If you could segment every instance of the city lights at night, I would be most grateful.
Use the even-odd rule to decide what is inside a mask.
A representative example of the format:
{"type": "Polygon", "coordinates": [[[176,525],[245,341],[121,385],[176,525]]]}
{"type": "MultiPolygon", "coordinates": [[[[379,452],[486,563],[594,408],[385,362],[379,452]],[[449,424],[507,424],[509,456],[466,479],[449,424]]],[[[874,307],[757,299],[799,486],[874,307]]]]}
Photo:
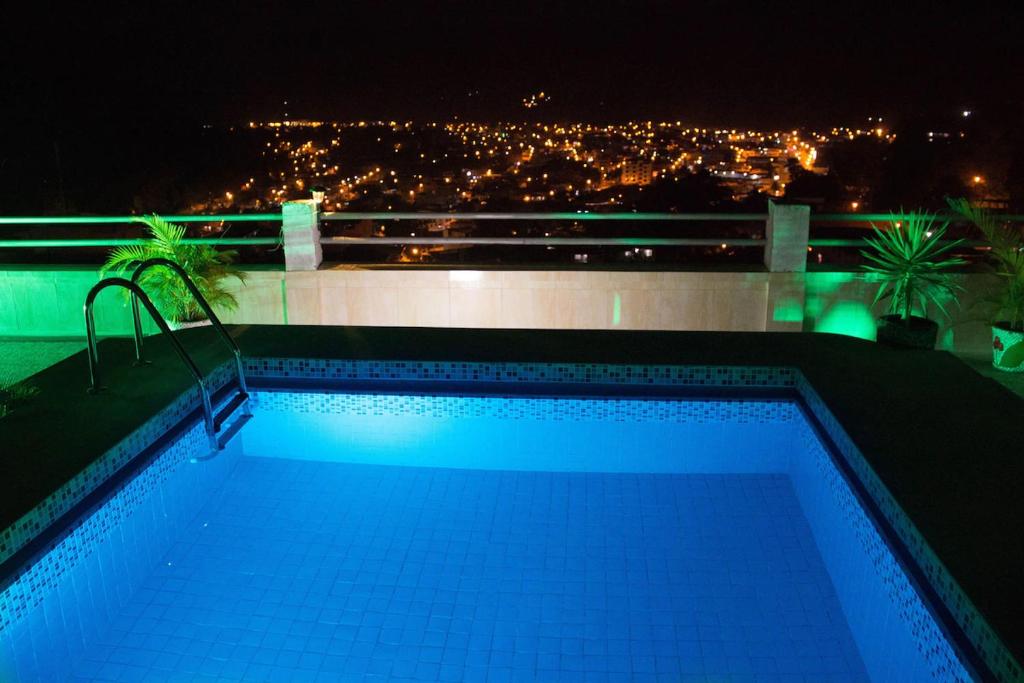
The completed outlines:
{"type": "Polygon", "coordinates": [[[792,130],[763,132],[687,127],[681,122],[633,122],[619,125],[573,124],[460,123],[375,121],[337,122],[280,120],[247,123],[246,130],[262,132],[267,141],[260,146],[261,165],[269,168],[258,183],[251,177],[236,188],[190,208],[195,211],[265,208],[292,197],[303,197],[310,182],[324,185],[326,206],[339,210],[373,201],[415,202],[416,206],[448,210],[468,206],[479,207],[519,200],[592,209],[621,202],[615,187],[635,192],[656,181],[676,180],[700,172],[713,176],[737,201],[751,195],[784,196],[792,164],[809,173],[824,175],[829,170],[817,162],[818,147],[871,135],[891,143],[892,135],[879,136],[872,130],[837,128],[825,133],[792,130]]]}

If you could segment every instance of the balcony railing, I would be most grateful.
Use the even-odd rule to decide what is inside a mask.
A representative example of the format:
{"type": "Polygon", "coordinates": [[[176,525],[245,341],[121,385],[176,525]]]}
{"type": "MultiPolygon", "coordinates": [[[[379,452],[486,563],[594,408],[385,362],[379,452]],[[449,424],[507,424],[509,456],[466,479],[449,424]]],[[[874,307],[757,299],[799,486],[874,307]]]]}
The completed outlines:
{"type": "MultiPolygon", "coordinates": [[[[283,246],[285,262],[298,243],[315,242],[322,250],[343,247],[452,247],[458,249],[481,247],[565,249],[592,248],[648,249],[656,247],[687,248],[762,249],[767,264],[770,252],[808,253],[818,249],[853,249],[865,246],[864,238],[814,235],[824,229],[844,226],[855,230],[892,219],[895,214],[833,213],[812,214],[808,211],[787,214],[785,230],[772,229],[772,223],[779,220],[778,206],[768,213],[632,213],[346,212],[320,212],[309,210],[310,202],[287,202],[280,213],[191,215],[168,215],[163,217],[173,222],[208,225],[217,223],[217,230],[239,223],[256,224],[255,234],[243,236],[223,235],[185,238],[184,243],[258,248],[283,246]],[[322,234],[338,231],[339,226],[367,221],[379,222],[391,231],[404,224],[449,222],[456,233],[469,222],[474,227],[494,221],[509,226],[505,235],[423,235],[406,227],[405,234],[371,235],[322,234]],[[521,226],[536,224],[574,224],[575,229],[592,231],[600,224],[629,228],[634,234],[610,236],[570,236],[546,234],[519,234],[521,226]],[[644,234],[643,226],[659,226],[659,233],[670,223],[700,226],[701,235],[685,237],[644,234]],[[291,225],[287,216],[289,205],[299,205],[305,213],[293,213],[291,225]],[[725,224],[733,230],[714,230],[709,227],[725,224]],[[297,214],[302,219],[296,229],[294,218],[297,214]]],[[[141,216],[56,216],[0,217],[0,250],[45,249],[98,249],[146,243],[144,237],[76,237],[73,233],[98,226],[139,226],[141,216]],[[5,237],[4,230],[29,227],[24,237],[5,237]],[[50,227],[56,234],[45,234],[50,227]]],[[[1024,215],[998,215],[1001,220],[1024,224],[1024,215]]],[[[679,252],[672,264],[686,265],[686,257],[679,252]]],[[[334,252],[330,261],[346,261],[344,253],[334,252]]],[[[774,270],[799,270],[790,259],[788,265],[774,270]]],[[[969,250],[983,245],[980,241],[964,243],[969,250]]],[[[531,261],[525,252],[520,264],[531,261]]],[[[940,216],[956,222],[956,215],[940,216]]],[[[557,267],[549,258],[545,262],[557,267]]]]}

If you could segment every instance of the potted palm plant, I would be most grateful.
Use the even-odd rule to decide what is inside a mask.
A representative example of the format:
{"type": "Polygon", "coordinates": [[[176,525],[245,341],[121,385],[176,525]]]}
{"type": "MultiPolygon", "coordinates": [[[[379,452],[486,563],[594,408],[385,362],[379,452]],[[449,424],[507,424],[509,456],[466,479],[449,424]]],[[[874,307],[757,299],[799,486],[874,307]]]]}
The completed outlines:
{"type": "MultiPolygon", "coordinates": [[[[237,300],[225,287],[226,280],[233,277],[243,283],[246,276],[232,265],[237,257],[235,250],[221,250],[205,244],[188,244],[184,242],[186,232],[184,226],[169,222],[156,215],[140,218],[147,228],[151,238],[144,244],[122,246],[112,250],[100,274],[112,271],[122,274],[151,258],[164,258],[175,262],[185,270],[212,307],[233,310],[237,309],[237,300]]],[[[150,296],[165,318],[179,328],[202,323],[207,318],[178,275],[167,268],[151,268],[143,273],[139,283],[150,296]]]]}
{"type": "Polygon", "coordinates": [[[962,258],[949,256],[949,252],[964,241],[941,242],[949,222],[939,222],[934,214],[923,212],[912,212],[901,217],[891,216],[888,227],[884,230],[872,225],[875,237],[866,240],[870,248],[860,253],[872,263],[864,265],[865,270],[880,276],[881,282],[872,305],[886,299],[890,302],[889,313],[878,320],[877,338],[880,343],[903,348],[933,349],[937,338],[938,324],[925,316],[930,303],[946,314],[945,301],[958,302],[957,294],[963,289],[951,276],[949,270],[965,263],[962,258]],[[916,309],[921,315],[913,315],[916,309]]]}
{"type": "Polygon", "coordinates": [[[976,226],[983,234],[988,244],[990,265],[997,279],[997,284],[983,301],[991,307],[990,321],[993,341],[993,367],[1010,372],[1024,372],[1024,234],[1007,222],[996,219],[992,213],[982,208],[972,207],[966,199],[946,199],[952,210],[976,226]]]}

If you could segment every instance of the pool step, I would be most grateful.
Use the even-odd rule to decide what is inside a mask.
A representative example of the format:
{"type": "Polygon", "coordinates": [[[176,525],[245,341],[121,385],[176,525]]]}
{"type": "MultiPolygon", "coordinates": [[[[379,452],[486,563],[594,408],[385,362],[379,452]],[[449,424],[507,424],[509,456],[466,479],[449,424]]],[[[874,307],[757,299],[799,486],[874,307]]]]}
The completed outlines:
{"type": "MultiPolygon", "coordinates": [[[[246,391],[240,391],[227,401],[214,418],[212,433],[208,428],[208,434],[210,441],[210,452],[205,455],[192,458],[192,462],[198,462],[210,460],[217,456],[252,417],[248,404],[250,397],[246,391]],[[241,406],[241,411],[232,421],[233,417],[241,406]]],[[[232,387],[224,387],[221,391],[230,390],[232,387]]]]}
{"type": "Polygon", "coordinates": [[[234,421],[222,432],[217,435],[217,443],[219,449],[223,449],[231,440],[252,417],[251,414],[246,413],[241,415],[234,421]]]}
{"type": "Polygon", "coordinates": [[[240,391],[214,416],[214,429],[216,433],[220,432],[222,426],[235,411],[249,400],[249,396],[245,391],[240,391]]]}

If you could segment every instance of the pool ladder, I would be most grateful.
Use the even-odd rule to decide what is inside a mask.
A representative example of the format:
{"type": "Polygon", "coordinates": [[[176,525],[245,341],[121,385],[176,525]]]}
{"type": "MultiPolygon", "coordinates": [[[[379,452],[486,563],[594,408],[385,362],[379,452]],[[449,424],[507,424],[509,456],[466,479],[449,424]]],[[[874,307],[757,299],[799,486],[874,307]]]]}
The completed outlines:
{"type": "Polygon", "coordinates": [[[131,294],[136,364],[148,364],[144,357],[144,346],[139,304],[145,307],[162,334],[167,337],[176,353],[189,370],[199,390],[202,405],[204,427],[212,452],[220,451],[252,416],[249,407],[249,397],[240,350],[233,338],[229,335],[205,298],[183,268],[175,262],[160,257],[143,261],[135,270],[130,280],[119,277],[106,278],[91,288],[85,300],[84,309],[88,346],[87,350],[90,379],[89,393],[98,394],[103,388],[100,382],[98,348],[93,310],[95,299],[101,291],[110,287],[127,289],[131,294]],[[221,338],[228,346],[234,356],[236,375],[237,392],[214,414],[208,380],[204,376],[139,283],[142,273],[154,267],[167,267],[178,275],[221,338]],[[221,429],[240,407],[242,413],[225,429],[221,429]]]}

